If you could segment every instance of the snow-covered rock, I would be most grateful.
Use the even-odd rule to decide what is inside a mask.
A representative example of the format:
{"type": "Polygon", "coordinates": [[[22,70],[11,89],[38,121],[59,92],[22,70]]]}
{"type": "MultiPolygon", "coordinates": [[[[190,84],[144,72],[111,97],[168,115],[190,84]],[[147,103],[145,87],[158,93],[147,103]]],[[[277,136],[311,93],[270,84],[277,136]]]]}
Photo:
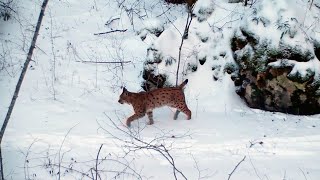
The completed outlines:
{"type": "Polygon", "coordinates": [[[234,53],[234,58],[239,68],[233,76],[233,79],[237,87],[237,93],[244,98],[247,103],[250,107],[273,111],[277,111],[296,114],[311,114],[320,113],[320,78],[319,45],[312,34],[305,31],[298,15],[294,13],[284,4],[282,9],[278,2],[269,2],[265,1],[256,9],[252,10],[252,17],[247,18],[236,32],[231,41],[232,49],[234,53]],[[276,7],[274,13],[260,13],[271,7],[272,3],[276,7]]]}
{"type": "MultiPolygon", "coordinates": [[[[320,79],[320,64],[319,60],[320,52],[320,36],[317,30],[319,26],[318,19],[318,10],[315,5],[309,12],[299,12],[299,5],[295,4],[288,0],[283,1],[267,0],[257,2],[246,8],[241,3],[237,5],[225,2],[221,8],[221,4],[211,0],[198,0],[193,9],[193,20],[189,29],[188,38],[184,40],[182,48],[179,75],[185,77],[199,70],[200,65],[211,69],[212,80],[220,80],[224,72],[231,74],[236,87],[236,91],[247,103],[250,107],[273,111],[297,114],[311,114],[320,113],[320,79]],[[218,16],[224,13],[220,9],[226,9],[230,6],[240,11],[231,16],[218,16]],[[241,8],[245,8],[242,14],[241,8]]],[[[176,74],[179,63],[179,50],[182,34],[186,22],[187,10],[184,17],[178,19],[174,22],[167,24],[162,34],[153,41],[148,50],[143,77],[145,81],[143,86],[145,90],[166,86],[175,86],[176,74]]],[[[309,9],[305,2],[299,0],[299,3],[309,9]]],[[[179,77],[179,81],[184,78],[179,77]]]]}

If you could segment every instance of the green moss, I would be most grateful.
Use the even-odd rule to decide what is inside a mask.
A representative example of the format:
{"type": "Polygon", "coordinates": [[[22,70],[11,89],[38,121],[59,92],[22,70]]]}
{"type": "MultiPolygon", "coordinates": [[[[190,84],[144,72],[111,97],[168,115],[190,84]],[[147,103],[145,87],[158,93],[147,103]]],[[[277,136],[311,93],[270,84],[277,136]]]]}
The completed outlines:
{"type": "Polygon", "coordinates": [[[197,18],[199,22],[203,22],[205,20],[211,15],[214,10],[213,6],[208,6],[210,7],[201,7],[198,11],[198,18],[197,18]]]}
{"type": "Polygon", "coordinates": [[[266,41],[264,41],[259,44],[255,46],[246,46],[246,48],[242,49],[242,55],[240,52],[240,55],[236,56],[236,60],[241,66],[241,68],[245,69],[249,69],[257,73],[265,72],[268,68],[267,64],[277,58],[282,54],[277,49],[270,47],[270,42],[266,41]]]}
{"type": "Polygon", "coordinates": [[[279,45],[279,51],[282,52],[281,55],[283,59],[288,59],[295,60],[299,62],[306,62],[314,58],[314,56],[312,52],[309,49],[304,51],[301,49],[303,49],[302,47],[297,45],[295,46],[291,46],[281,41],[279,45]]]}
{"type": "Polygon", "coordinates": [[[318,60],[320,60],[320,42],[318,41],[314,41],[313,44],[314,44],[314,48],[315,54],[318,60]]]}
{"type": "Polygon", "coordinates": [[[265,97],[263,93],[264,92],[260,90],[255,84],[251,84],[252,91],[251,94],[251,99],[259,108],[263,108],[265,107],[264,100],[265,102],[265,97]]]}
{"type": "Polygon", "coordinates": [[[318,76],[320,75],[317,75],[317,79],[315,75],[315,77],[312,78],[314,78],[311,84],[308,84],[308,87],[313,90],[315,91],[319,91],[320,94],[320,80],[318,76]]]}
{"type": "Polygon", "coordinates": [[[154,36],[159,37],[164,30],[164,28],[162,27],[156,27],[158,28],[148,29],[147,29],[150,33],[156,35],[154,36]]]}
{"type": "Polygon", "coordinates": [[[177,62],[175,61],[177,60],[172,57],[168,57],[165,61],[165,65],[168,66],[172,65],[173,62],[177,62]]]}
{"type": "Polygon", "coordinates": [[[295,107],[300,106],[302,102],[300,98],[300,95],[304,93],[303,92],[302,90],[297,90],[293,92],[291,97],[291,101],[294,108],[295,107]]]}
{"type": "Polygon", "coordinates": [[[206,55],[205,57],[199,59],[200,66],[201,65],[203,65],[206,61],[207,57],[206,59],[206,55]]]}
{"type": "MultiPolygon", "coordinates": [[[[225,64],[224,68],[224,72],[228,72],[226,73],[230,74],[237,71],[239,69],[237,65],[234,63],[229,62],[225,64]]],[[[213,65],[212,70],[215,70],[216,66],[214,66],[213,65]]]]}
{"type": "Polygon", "coordinates": [[[304,76],[300,73],[299,72],[293,73],[291,73],[287,75],[288,79],[292,80],[293,81],[301,84],[306,82],[310,80],[311,80],[311,79],[314,75],[315,74],[314,71],[310,70],[312,69],[308,69],[307,68],[306,73],[304,76]]]}
{"type": "Polygon", "coordinates": [[[210,37],[204,37],[200,38],[203,43],[207,42],[209,38],[210,37]]]}
{"type": "Polygon", "coordinates": [[[197,71],[197,67],[198,68],[196,64],[192,64],[188,63],[187,66],[187,71],[189,71],[193,72],[197,71]]]}
{"type": "Polygon", "coordinates": [[[219,58],[218,56],[213,56],[213,60],[215,61],[220,59],[219,58]]]}
{"type": "Polygon", "coordinates": [[[224,58],[224,56],[225,58],[227,53],[224,51],[222,52],[221,53],[220,51],[219,56],[224,58]]]}
{"type": "Polygon", "coordinates": [[[247,41],[253,46],[257,45],[259,43],[259,39],[261,39],[257,36],[256,36],[254,32],[252,32],[245,28],[241,27],[240,26],[240,30],[243,35],[244,36],[245,36],[247,41]]]}
{"type": "Polygon", "coordinates": [[[153,61],[155,63],[161,63],[163,58],[162,54],[161,54],[157,52],[155,52],[153,58],[154,56],[153,61]]]}
{"type": "Polygon", "coordinates": [[[145,63],[147,64],[160,63],[161,63],[164,57],[163,56],[161,52],[156,49],[155,49],[151,47],[150,46],[147,50],[147,56],[148,58],[145,63]]]}
{"type": "Polygon", "coordinates": [[[238,36],[234,35],[234,36],[231,40],[231,47],[232,51],[240,50],[241,49],[245,47],[248,42],[246,41],[247,40],[238,36]]]}

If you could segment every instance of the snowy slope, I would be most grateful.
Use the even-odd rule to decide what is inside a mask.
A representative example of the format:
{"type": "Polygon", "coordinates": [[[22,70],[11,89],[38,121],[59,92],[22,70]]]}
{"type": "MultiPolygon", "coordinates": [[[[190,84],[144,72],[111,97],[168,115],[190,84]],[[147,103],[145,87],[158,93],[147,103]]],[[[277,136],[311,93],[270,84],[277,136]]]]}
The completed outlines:
{"type": "MultiPolygon", "coordinates": [[[[105,1],[101,0],[89,1],[66,0],[61,1],[50,1],[38,40],[34,57],[24,82],[16,105],[3,140],[3,152],[5,175],[7,179],[59,179],[57,164],[61,164],[61,179],[90,179],[99,147],[103,144],[100,156],[109,159],[99,165],[101,179],[110,179],[115,176],[121,179],[137,179],[137,175],[131,177],[130,173],[141,175],[142,179],[174,179],[171,166],[165,158],[153,150],[143,150],[125,154],[125,143],[111,137],[110,133],[121,139],[129,138],[122,131],[136,133],[143,140],[149,142],[156,138],[165,136],[164,140],[154,141],[168,146],[178,168],[189,179],[226,179],[242,158],[247,157],[232,175],[231,179],[320,179],[319,161],[320,137],[320,116],[298,116],[254,110],[247,107],[237,95],[229,75],[223,73],[222,69],[217,72],[219,80],[213,81],[213,66],[232,62],[228,39],[242,22],[238,20],[248,10],[240,4],[228,4],[226,0],[222,1],[200,0],[195,9],[213,3],[214,10],[208,21],[213,27],[194,21],[190,30],[190,36],[185,45],[183,57],[189,61],[194,61],[196,57],[195,52],[218,57],[218,61],[207,59],[205,66],[199,66],[197,71],[186,76],[189,80],[185,93],[188,105],[193,113],[192,120],[186,121],[182,113],[177,121],[172,120],[174,110],[166,107],[154,111],[155,125],[146,126],[146,117],[132,123],[130,131],[121,124],[132,112],[131,106],[117,103],[123,84],[131,91],[141,91],[142,71],[148,48],[152,46],[159,48],[169,56],[176,57],[181,36],[177,30],[182,31],[187,16],[184,6],[168,6],[160,2],[147,2],[127,1],[119,6],[115,0],[105,1]],[[141,31],[162,26],[165,30],[159,38],[148,32],[145,40],[141,41],[141,31]],[[106,64],[86,63],[83,61],[131,61],[124,64],[106,64]],[[93,33],[127,29],[127,32],[116,32],[98,36],[93,33]],[[209,36],[209,43],[202,43],[198,36],[209,36]],[[113,171],[121,172],[125,169],[129,173],[119,177],[113,171]],[[64,167],[72,166],[74,170],[66,172],[64,167]],[[223,32],[217,31],[216,27],[224,27],[223,32]],[[130,8],[141,10],[132,14],[130,8]],[[78,172],[89,173],[88,177],[78,172]],[[221,59],[220,53],[227,54],[221,59]],[[103,24],[114,20],[106,26],[103,24]]],[[[31,33],[39,12],[41,1],[21,0],[19,4],[19,16],[23,20],[21,25],[15,21],[11,22],[0,22],[1,43],[10,49],[14,66],[8,68],[13,74],[0,70],[0,96],[1,100],[0,117],[4,118],[20,69],[25,57],[25,48],[21,44],[25,41],[27,48],[30,41],[31,33]],[[5,39],[15,42],[9,44],[5,39]]],[[[307,1],[298,0],[289,8],[309,7],[307,1]]],[[[167,68],[161,63],[158,72],[165,71],[174,74],[176,66],[167,68]]],[[[313,19],[306,17],[306,25],[310,24],[313,19]]],[[[313,6],[313,12],[312,16],[320,12],[313,6]]],[[[175,77],[170,76],[169,80],[174,83],[175,77]]],[[[184,179],[179,174],[177,179],[184,179]]]]}

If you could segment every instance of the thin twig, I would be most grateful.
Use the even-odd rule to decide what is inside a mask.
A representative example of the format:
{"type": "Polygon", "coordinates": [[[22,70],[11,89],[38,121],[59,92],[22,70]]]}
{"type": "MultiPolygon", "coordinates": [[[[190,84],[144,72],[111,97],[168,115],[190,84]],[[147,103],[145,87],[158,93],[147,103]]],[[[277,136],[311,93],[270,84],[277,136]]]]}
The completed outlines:
{"type": "Polygon", "coordinates": [[[302,173],[304,177],[305,180],[308,180],[305,173],[304,172],[300,167],[299,169],[302,173]]]}
{"type": "Polygon", "coordinates": [[[310,4],[309,10],[310,9],[311,10],[314,0],[312,0],[310,4]]]}
{"type": "Polygon", "coordinates": [[[29,175],[29,171],[28,166],[29,161],[28,157],[30,152],[31,147],[39,140],[35,139],[29,146],[27,151],[25,155],[24,168],[23,166],[24,170],[25,179],[30,179],[29,175]]]}
{"type": "Polygon", "coordinates": [[[9,9],[9,10],[15,12],[13,13],[18,13],[8,5],[9,4],[13,1],[7,3],[1,2],[0,1],[0,5],[1,7],[9,9]]]}
{"type": "Polygon", "coordinates": [[[103,145],[102,143],[98,151],[96,159],[96,164],[95,169],[96,173],[95,180],[98,180],[98,165],[99,155],[103,145]]]}
{"type": "Polygon", "coordinates": [[[53,99],[56,100],[56,90],[55,86],[56,78],[56,59],[57,59],[54,47],[54,43],[53,30],[53,20],[51,10],[49,11],[50,21],[50,26],[51,24],[50,32],[51,48],[52,53],[53,57],[52,72],[52,77],[51,84],[53,92],[53,99]]]}
{"type": "Polygon", "coordinates": [[[203,175],[201,174],[205,171],[208,171],[208,169],[200,169],[199,163],[196,159],[193,154],[190,154],[194,162],[194,166],[198,172],[198,179],[197,177],[198,180],[205,179],[209,179],[212,175],[213,174],[208,175],[210,174],[203,175]]]}
{"type": "Polygon", "coordinates": [[[83,172],[80,170],[74,169],[76,168],[71,168],[67,166],[54,164],[51,164],[51,166],[62,168],[67,170],[71,170],[82,175],[84,177],[88,177],[90,179],[94,179],[88,175],[88,174],[83,172]]]}
{"type": "Polygon", "coordinates": [[[262,179],[259,175],[257,170],[252,161],[250,155],[249,156],[250,164],[251,164],[253,168],[255,173],[260,180],[262,180],[262,179]]]}
{"type": "Polygon", "coordinates": [[[60,146],[58,154],[59,155],[58,174],[59,174],[58,179],[60,180],[61,178],[61,164],[62,158],[60,154],[61,152],[62,147],[67,137],[73,128],[74,128],[79,124],[74,125],[72,128],[69,129],[66,135],[65,135],[63,140],[60,146]]]}
{"type": "Polygon", "coordinates": [[[182,171],[179,170],[176,166],[175,161],[171,154],[170,153],[170,149],[168,149],[165,145],[161,143],[156,143],[160,140],[164,140],[167,138],[165,137],[157,137],[153,139],[149,142],[144,141],[131,132],[130,129],[127,131],[118,127],[116,123],[106,114],[105,114],[112,124],[114,128],[130,138],[132,140],[129,140],[123,139],[118,136],[115,135],[106,129],[104,129],[100,124],[100,128],[105,131],[113,138],[120,141],[120,142],[124,143],[124,147],[127,148],[128,153],[130,152],[134,152],[142,150],[151,150],[157,152],[163,156],[170,164],[172,166],[174,178],[177,180],[178,179],[177,174],[178,173],[185,179],[187,180],[187,178],[182,171]]]}
{"type": "Polygon", "coordinates": [[[230,174],[229,173],[228,180],[230,180],[230,179],[232,175],[238,167],[244,160],[245,162],[246,156],[244,156],[242,160],[239,162],[238,163],[234,168],[230,174]]]}
{"type": "Polygon", "coordinates": [[[1,174],[0,179],[3,180],[4,180],[3,168],[3,164],[2,160],[3,162],[2,153],[2,148],[0,148],[0,165],[1,167],[0,172],[1,174]]]}
{"type": "Polygon", "coordinates": [[[81,62],[85,63],[89,63],[104,64],[120,64],[125,63],[129,63],[132,61],[105,61],[107,62],[101,61],[81,61],[81,62]]]}
{"type": "Polygon", "coordinates": [[[105,24],[106,26],[110,25],[113,21],[120,20],[120,18],[118,16],[117,18],[113,18],[113,19],[110,18],[105,24]]]}
{"type": "Polygon", "coordinates": [[[117,32],[125,32],[128,30],[126,29],[122,30],[113,30],[105,32],[98,33],[94,33],[94,35],[100,35],[112,33],[117,32]]]}
{"type": "Polygon", "coordinates": [[[172,7],[173,6],[169,7],[166,11],[164,11],[160,14],[155,17],[158,18],[164,14],[166,14],[172,7]]]}

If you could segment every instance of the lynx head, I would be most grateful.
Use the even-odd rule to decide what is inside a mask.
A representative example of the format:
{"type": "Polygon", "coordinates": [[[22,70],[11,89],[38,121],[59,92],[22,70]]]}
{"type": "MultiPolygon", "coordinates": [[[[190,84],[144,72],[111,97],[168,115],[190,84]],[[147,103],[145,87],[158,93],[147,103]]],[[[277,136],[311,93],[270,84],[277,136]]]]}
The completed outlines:
{"type": "Polygon", "coordinates": [[[118,101],[120,104],[129,103],[129,91],[124,87],[123,86],[123,91],[121,95],[119,96],[119,100],[118,101]]]}

